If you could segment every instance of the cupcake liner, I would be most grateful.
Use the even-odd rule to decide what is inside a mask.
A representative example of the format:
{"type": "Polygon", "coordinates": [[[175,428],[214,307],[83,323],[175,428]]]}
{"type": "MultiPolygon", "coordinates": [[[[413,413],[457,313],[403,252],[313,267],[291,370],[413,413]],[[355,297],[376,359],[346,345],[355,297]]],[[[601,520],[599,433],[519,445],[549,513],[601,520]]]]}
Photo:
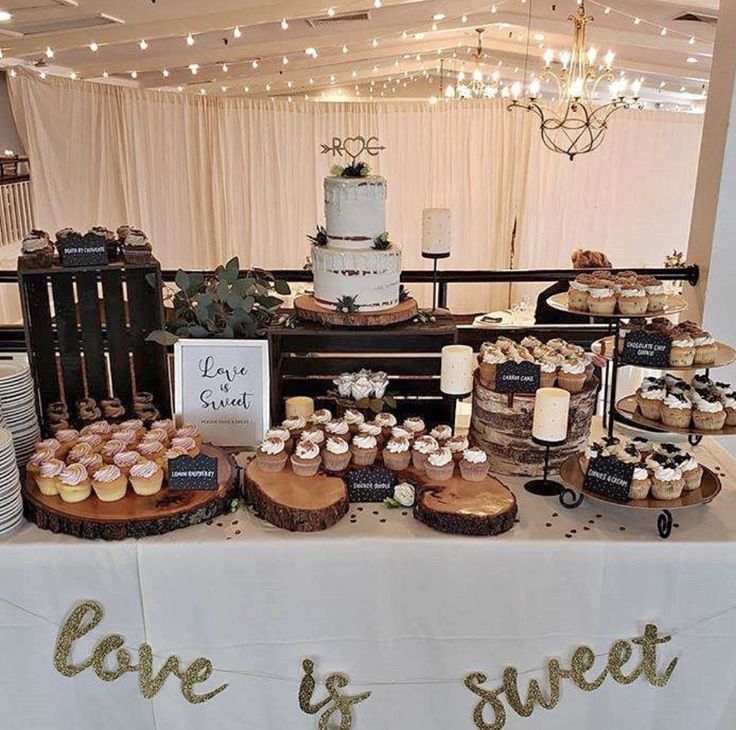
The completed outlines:
{"type": "Polygon", "coordinates": [[[161,489],[163,481],[163,471],[159,470],[151,478],[130,478],[130,482],[135,493],[140,496],[149,496],[158,493],[161,489]]]}
{"type": "Polygon", "coordinates": [[[660,413],[661,411],[661,401],[658,400],[640,398],[637,399],[639,410],[644,417],[650,420],[660,421],[661,417],[660,413]]]}
{"type": "Polygon", "coordinates": [[[356,447],[352,447],[350,450],[352,454],[353,463],[358,466],[371,466],[375,461],[378,451],[377,447],[375,448],[367,449],[356,447]]]}
{"type": "Polygon", "coordinates": [[[581,311],[588,311],[588,296],[586,291],[578,289],[568,289],[568,305],[570,309],[581,311]]]}
{"type": "Polygon", "coordinates": [[[462,459],[459,465],[461,475],[464,480],[474,482],[478,482],[482,481],[487,477],[490,466],[489,462],[487,461],[483,463],[472,463],[462,459]]]}
{"type": "Polygon", "coordinates": [[[428,462],[426,466],[426,473],[428,478],[434,481],[446,481],[450,479],[454,472],[455,463],[454,460],[443,466],[435,466],[428,462]]]}
{"type": "Polygon", "coordinates": [[[651,483],[648,478],[641,480],[633,480],[630,485],[629,494],[630,499],[639,500],[645,499],[648,497],[651,487],[651,483]]]}
{"type": "Polygon", "coordinates": [[[645,297],[623,297],[618,300],[618,306],[621,313],[631,315],[641,315],[646,313],[648,308],[648,299],[645,297]]]}
{"type": "Polygon", "coordinates": [[[559,387],[572,393],[577,393],[583,390],[585,382],[585,374],[571,374],[560,372],[557,378],[559,387]]]}
{"type": "Polygon", "coordinates": [[[663,423],[667,426],[678,428],[688,428],[690,424],[692,413],[690,410],[684,409],[673,409],[663,405],[660,410],[660,416],[663,423]]]}
{"type": "Polygon", "coordinates": [[[694,364],[711,364],[715,362],[717,353],[717,347],[714,345],[704,345],[706,346],[695,347],[694,364]]]}
{"type": "Polygon", "coordinates": [[[671,481],[660,481],[655,478],[652,481],[651,494],[654,499],[663,500],[672,500],[677,499],[681,496],[684,486],[684,480],[680,479],[671,481]]]}
{"type": "Polygon", "coordinates": [[[343,454],[335,454],[326,449],[322,453],[323,459],[323,464],[326,470],[332,472],[337,472],[344,471],[349,466],[352,455],[349,449],[343,454]]]}
{"type": "Polygon", "coordinates": [[[141,264],[150,263],[152,257],[151,250],[144,248],[136,249],[123,247],[123,258],[125,263],[136,264],[141,264]]]}
{"type": "Polygon", "coordinates": [[[601,299],[597,299],[589,296],[588,301],[588,309],[593,314],[613,314],[616,307],[616,301],[615,297],[609,297],[601,299]]]}
{"type": "Polygon", "coordinates": [[[554,387],[558,377],[557,371],[551,373],[541,372],[540,375],[540,388],[550,387],[554,387]]]}
{"type": "Polygon", "coordinates": [[[424,471],[426,467],[426,463],[428,455],[417,451],[412,449],[412,463],[413,467],[420,471],[424,471]]]}
{"type": "Polygon", "coordinates": [[[670,365],[672,366],[685,367],[693,364],[695,355],[695,348],[682,348],[672,346],[670,353],[670,365]]]}
{"type": "Polygon", "coordinates": [[[294,455],[290,458],[293,471],[297,476],[306,477],[312,477],[316,475],[322,460],[319,456],[314,459],[308,460],[302,460],[294,455]]]}
{"type": "Polygon", "coordinates": [[[701,430],[716,431],[722,429],[725,424],[726,419],[726,415],[725,411],[713,413],[695,410],[692,414],[693,422],[696,428],[701,430]]]}
{"type": "Polygon", "coordinates": [[[92,485],[95,494],[100,501],[107,502],[112,502],[117,501],[123,498],[127,490],[127,480],[123,475],[121,477],[108,483],[99,483],[93,480],[92,485]]]}
{"type": "Polygon", "coordinates": [[[259,451],[256,454],[256,460],[259,467],[263,471],[273,473],[279,472],[283,470],[289,455],[285,451],[277,455],[265,454],[259,451]]]}
{"type": "Polygon", "coordinates": [[[667,294],[658,294],[656,295],[648,295],[648,307],[647,311],[652,312],[658,312],[662,311],[666,308],[667,304],[667,294]]]}
{"type": "Polygon", "coordinates": [[[385,467],[394,471],[399,471],[407,469],[411,461],[411,452],[407,450],[406,452],[398,453],[394,453],[385,448],[382,453],[385,467]]]}

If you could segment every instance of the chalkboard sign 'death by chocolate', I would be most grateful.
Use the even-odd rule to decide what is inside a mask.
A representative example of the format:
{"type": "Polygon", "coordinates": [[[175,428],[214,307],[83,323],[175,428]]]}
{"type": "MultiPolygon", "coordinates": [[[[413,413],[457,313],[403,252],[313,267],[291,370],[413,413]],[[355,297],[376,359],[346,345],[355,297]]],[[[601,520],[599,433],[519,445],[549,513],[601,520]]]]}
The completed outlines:
{"type": "Polygon", "coordinates": [[[534,393],[539,389],[540,375],[540,365],[526,361],[518,362],[512,361],[508,361],[498,365],[496,369],[496,391],[502,393],[534,393]]]}
{"type": "Polygon", "coordinates": [[[217,459],[201,453],[194,458],[184,455],[171,460],[168,467],[168,486],[171,491],[215,491],[218,487],[218,464],[217,459]]]}
{"type": "Polygon", "coordinates": [[[590,460],[584,481],[584,488],[588,490],[622,503],[629,501],[629,492],[635,465],[624,463],[613,457],[604,456],[595,458],[590,460]]]}
{"type": "Polygon", "coordinates": [[[62,267],[94,266],[103,266],[109,263],[108,251],[104,240],[93,234],[89,233],[82,236],[74,233],[67,236],[63,243],[57,243],[62,267]]]}
{"type": "Polygon", "coordinates": [[[622,361],[628,364],[655,367],[667,367],[670,363],[670,353],[672,341],[670,337],[664,333],[639,330],[634,330],[627,335],[624,341],[622,356],[622,361]]]}

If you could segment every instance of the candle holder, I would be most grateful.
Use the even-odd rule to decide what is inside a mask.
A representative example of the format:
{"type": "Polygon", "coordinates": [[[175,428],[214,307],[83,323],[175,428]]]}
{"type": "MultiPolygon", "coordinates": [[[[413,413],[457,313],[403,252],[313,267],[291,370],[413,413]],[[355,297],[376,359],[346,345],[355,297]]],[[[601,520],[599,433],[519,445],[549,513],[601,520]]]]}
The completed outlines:
{"type": "Polygon", "coordinates": [[[438,276],[438,260],[450,257],[450,252],[434,254],[422,252],[422,257],[426,259],[431,259],[433,262],[433,278],[432,301],[432,311],[436,311],[437,307],[438,276]]]}
{"type": "Polygon", "coordinates": [[[549,456],[550,448],[554,446],[559,446],[565,443],[565,440],[555,442],[542,440],[532,436],[532,441],[537,444],[545,447],[544,466],[542,479],[536,479],[528,481],[524,486],[525,490],[538,496],[557,496],[562,493],[564,488],[562,484],[548,478],[549,466],[549,456]]]}

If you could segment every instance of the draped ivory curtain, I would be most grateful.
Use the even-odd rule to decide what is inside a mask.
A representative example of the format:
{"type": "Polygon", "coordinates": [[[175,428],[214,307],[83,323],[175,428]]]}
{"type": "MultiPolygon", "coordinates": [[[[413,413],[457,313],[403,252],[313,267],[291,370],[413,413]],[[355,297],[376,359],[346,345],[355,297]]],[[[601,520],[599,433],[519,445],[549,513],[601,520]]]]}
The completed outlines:
{"type": "MultiPolygon", "coordinates": [[[[404,269],[430,268],[420,255],[421,210],[427,206],[453,209],[453,255],[443,267],[471,270],[509,268],[513,259],[516,266],[544,268],[566,261],[572,248],[585,244],[621,252],[621,263],[630,263],[629,233],[647,228],[666,251],[686,240],[702,120],[664,113],[618,115],[608,142],[588,160],[572,163],[543,149],[531,114],[507,111],[503,101],[430,106],[419,102],[336,104],[206,97],[147,91],[49,77],[43,81],[29,71],[9,80],[13,113],[32,162],[36,225],[49,230],[129,223],[147,230],[164,267],[210,268],[238,253],[242,263],[271,268],[301,268],[309,251],[305,237],[323,219],[322,180],[333,160],[319,154],[319,144],[336,136],[377,135],[387,149],[370,161],[375,171],[388,178],[388,224],[392,239],[404,246],[404,269]],[[650,184],[648,166],[670,184],[665,188],[650,184]],[[629,201],[651,201],[652,208],[627,207],[629,201]],[[634,214],[624,230],[615,224],[634,214]],[[645,142],[638,143],[642,130],[648,130],[645,142]]],[[[450,287],[450,304],[456,311],[479,311],[508,305],[512,293],[509,285],[450,287]]]]}

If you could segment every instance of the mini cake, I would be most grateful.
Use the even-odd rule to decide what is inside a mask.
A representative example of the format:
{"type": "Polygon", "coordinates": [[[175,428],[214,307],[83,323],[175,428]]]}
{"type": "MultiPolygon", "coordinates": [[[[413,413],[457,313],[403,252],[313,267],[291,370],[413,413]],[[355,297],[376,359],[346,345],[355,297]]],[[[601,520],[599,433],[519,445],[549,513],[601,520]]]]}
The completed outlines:
{"type": "Polygon", "coordinates": [[[660,417],[663,423],[668,427],[685,429],[690,426],[692,414],[692,402],[683,394],[671,392],[663,399],[660,409],[660,417]]]}
{"type": "Polygon", "coordinates": [[[661,406],[667,395],[665,387],[655,386],[640,389],[637,393],[637,406],[644,417],[652,420],[659,421],[661,417],[661,406]]]}
{"type": "Polygon", "coordinates": [[[268,437],[259,446],[256,452],[256,458],[258,465],[263,471],[270,472],[278,472],[282,471],[286,463],[288,456],[285,442],[280,438],[268,437]]]}
{"type": "Polygon", "coordinates": [[[131,466],[128,477],[135,493],[140,496],[150,496],[159,492],[162,486],[164,475],[162,467],[155,462],[144,459],[131,466]]]}
{"type": "Polygon", "coordinates": [[[113,460],[114,465],[118,467],[124,475],[128,475],[131,467],[143,459],[140,453],[136,451],[123,451],[114,455],[113,460]]]}
{"type": "Polygon", "coordinates": [[[724,427],[726,420],[726,413],[723,405],[717,395],[707,394],[698,399],[692,412],[693,425],[699,430],[712,431],[720,430],[724,427]]]}
{"type": "Polygon", "coordinates": [[[145,233],[138,229],[130,228],[121,244],[122,251],[124,262],[132,264],[144,264],[150,262],[151,258],[152,247],[145,233]]]}
{"type": "Polygon", "coordinates": [[[674,461],[668,459],[663,462],[655,464],[652,469],[652,476],[651,493],[654,498],[660,500],[671,500],[678,499],[681,495],[685,485],[681,469],[676,465],[674,461]]]}
{"type": "Polygon", "coordinates": [[[375,436],[357,433],[353,438],[350,446],[350,450],[352,454],[353,462],[358,466],[369,466],[373,464],[378,453],[378,449],[377,440],[375,436]]]}
{"type": "Polygon", "coordinates": [[[351,434],[354,435],[359,431],[359,426],[365,422],[365,416],[358,410],[351,408],[349,408],[344,411],[343,419],[348,425],[351,434]]]}
{"type": "Polygon", "coordinates": [[[438,441],[432,435],[425,435],[417,438],[412,445],[412,462],[414,467],[420,471],[424,471],[426,466],[426,462],[428,455],[436,451],[440,448],[438,441]]]}
{"type": "Polygon", "coordinates": [[[350,463],[351,458],[351,454],[348,443],[342,436],[331,435],[327,437],[322,455],[325,469],[331,472],[339,472],[345,470],[350,463]]]}
{"type": "Polygon", "coordinates": [[[404,420],[402,426],[410,435],[414,439],[424,435],[427,433],[425,422],[421,417],[413,416],[404,420]]]}
{"type": "Polygon", "coordinates": [[[58,476],[57,481],[57,487],[62,500],[68,503],[75,503],[83,501],[90,496],[92,489],[89,477],[85,467],[78,463],[68,464],[58,476]]]}
{"type": "Polygon", "coordinates": [[[306,477],[312,477],[316,475],[322,460],[320,454],[319,446],[308,440],[300,440],[296,445],[294,453],[290,457],[293,471],[297,476],[306,477]]]}
{"type": "Polygon", "coordinates": [[[490,466],[486,452],[476,446],[465,450],[459,463],[460,472],[463,479],[467,481],[480,482],[487,477],[490,466]]]}
{"type": "Polygon", "coordinates": [[[635,283],[628,283],[621,286],[619,290],[618,306],[621,314],[636,316],[645,314],[648,308],[649,302],[646,292],[644,288],[635,283]]]}
{"type": "Polygon", "coordinates": [[[588,310],[593,314],[609,315],[614,313],[617,301],[613,286],[610,281],[599,278],[590,283],[587,299],[588,310]]]}
{"type": "Polygon", "coordinates": [[[586,378],[586,363],[581,359],[576,359],[570,358],[563,363],[557,377],[559,387],[572,393],[578,393],[583,390],[586,378]]]}
{"type": "Polygon", "coordinates": [[[426,473],[428,478],[434,481],[447,481],[452,477],[454,470],[455,462],[451,451],[448,447],[443,447],[428,456],[426,464],[426,473]]]}
{"type": "Polygon", "coordinates": [[[629,497],[633,500],[642,500],[648,497],[651,487],[651,482],[647,468],[642,463],[637,463],[634,468],[632,481],[629,490],[629,497]]]}
{"type": "Polygon", "coordinates": [[[382,453],[385,466],[394,471],[404,470],[408,468],[411,460],[411,451],[410,453],[411,441],[406,435],[392,435],[386,444],[382,453]]]}
{"type": "Polygon", "coordinates": [[[110,502],[117,501],[123,498],[127,490],[127,478],[116,465],[105,465],[94,472],[92,479],[92,486],[97,497],[104,502],[110,502]]]}
{"type": "Polygon", "coordinates": [[[59,476],[65,468],[65,464],[60,459],[52,458],[41,464],[38,470],[34,475],[37,486],[41,493],[46,496],[54,496],[59,494],[57,481],[59,476]]]}
{"type": "Polygon", "coordinates": [[[55,252],[54,245],[51,241],[48,233],[41,230],[31,230],[24,238],[21,245],[22,260],[30,267],[35,268],[48,268],[53,264],[55,252]]]}
{"type": "Polygon", "coordinates": [[[453,434],[453,429],[448,425],[440,424],[435,427],[430,431],[430,435],[437,440],[440,446],[443,446],[448,439],[452,438],[453,434]]]}
{"type": "Polygon", "coordinates": [[[449,449],[455,463],[459,463],[462,459],[465,450],[469,448],[469,443],[467,437],[460,435],[456,435],[446,441],[444,446],[449,449]]]}
{"type": "Polygon", "coordinates": [[[688,367],[693,365],[695,354],[695,340],[687,334],[678,334],[672,340],[670,354],[670,365],[680,367],[688,367]]]}

